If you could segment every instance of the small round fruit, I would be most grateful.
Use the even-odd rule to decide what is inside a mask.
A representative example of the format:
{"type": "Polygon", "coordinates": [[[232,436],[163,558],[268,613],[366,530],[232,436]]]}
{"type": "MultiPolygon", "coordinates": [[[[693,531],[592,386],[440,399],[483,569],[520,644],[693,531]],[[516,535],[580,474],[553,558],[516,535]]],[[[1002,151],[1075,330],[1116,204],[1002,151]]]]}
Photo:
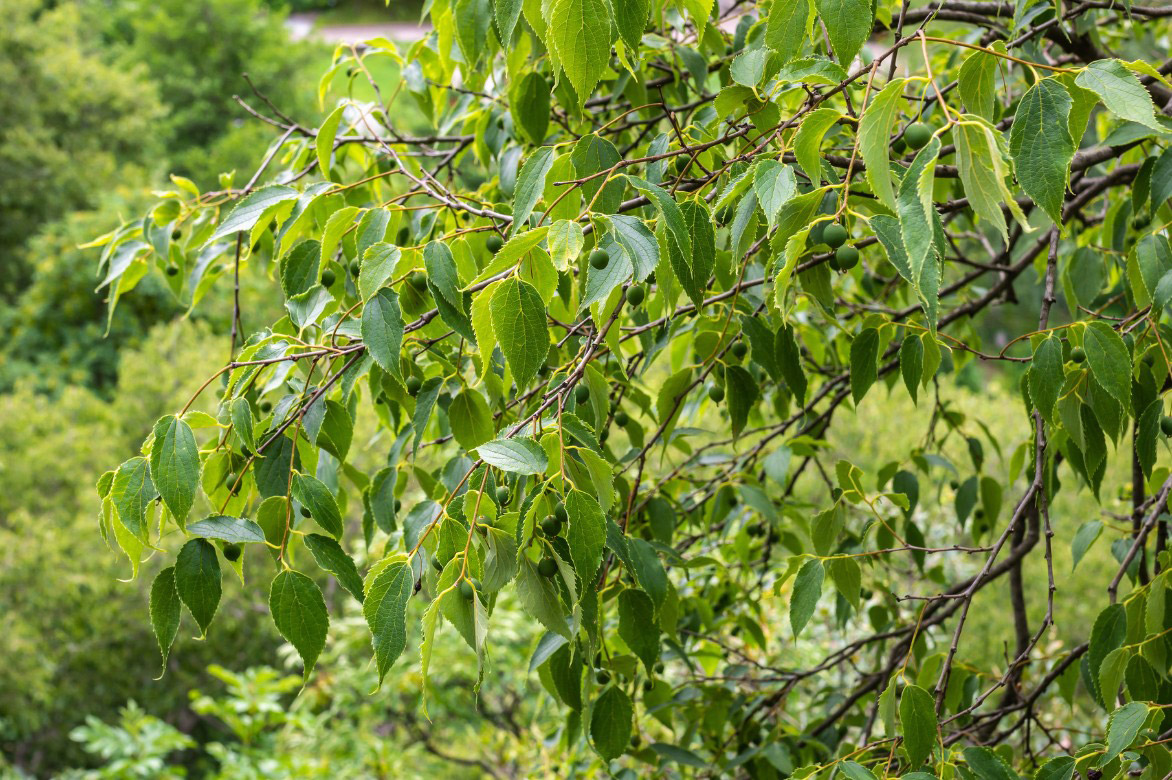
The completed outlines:
{"type": "Polygon", "coordinates": [[[558,567],[556,561],[551,557],[543,557],[539,562],[537,568],[540,575],[547,578],[552,578],[557,572],[558,567]]]}
{"type": "Polygon", "coordinates": [[[609,255],[605,250],[597,249],[591,252],[589,258],[589,262],[592,267],[598,270],[605,269],[609,263],[609,255]]]}
{"type": "Polygon", "coordinates": [[[719,403],[723,401],[725,397],[725,392],[723,388],[718,385],[711,385],[708,391],[709,398],[714,402],[719,403]]]}
{"type": "Polygon", "coordinates": [[[610,680],[610,674],[605,670],[599,670],[595,676],[596,682],[601,685],[607,684],[610,680]]]}
{"type": "Polygon", "coordinates": [[[420,390],[422,385],[422,380],[416,376],[411,376],[407,378],[405,385],[408,393],[413,396],[417,394],[420,390]]]}
{"type": "Polygon", "coordinates": [[[646,679],[643,683],[643,690],[646,692],[650,692],[654,687],[654,681],[650,679],[646,679]]]}
{"type": "Polygon", "coordinates": [[[832,248],[836,249],[842,246],[846,241],[849,235],[846,229],[838,223],[832,223],[826,227],[823,233],[823,242],[832,248]]]}
{"type": "Polygon", "coordinates": [[[489,528],[493,527],[493,521],[485,515],[480,515],[477,519],[477,526],[483,528],[489,528]]]}
{"type": "Polygon", "coordinates": [[[414,271],[409,275],[408,280],[411,286],[418,292],[424,292],[427,288],[427,277],[425,273],[421,271],[414,271]]]}
{"type": "Polygon", "coordinates": [[[349,271],[351,275],[357,277],[360,271],[360,262],[356,259],[349,262],[349,271]]]}
{"type": "Polygon", "coordinates": [[[173,277],[177,275],[179,271],[178,267],[173,264],[169,264],[165,270],[166,275],[173,277]]]}
{"type": "Polygon", "coordinates": [[[915,122],[908,126],[903,135],[903,139],[909,148],[913,150],[918,150],[928,144],[932,136],[932,130],[927,124],[920,122],[915,122]]]}
{"type": "Polygon", "coordinates": [[[225,559],[231,562],[235,562],[241,557],[242,549],[240,545],[235,543],[227,543],[223,549],[223,554],[225,559]]]}
{"type": "Polygon", "coordinates": [[[633,285],[627,290],[626,299],[631,306],[638,306],[645,300],[645,289],[639,285],[633,285]]]}
{"type": "Polygon", "coordinates": [[[238,480],[237,474],[233,472],[229,472],[225,477],[224,484],[230,491],[235,487],[238,480]]]}
{"type": "Polygon", "coordinates": [[[171,240],[178,240],[183,236],[180,230],[177,229],[172,231],[171,236],[171,240]]]}
{"type": "Polygon", "coordinates": [[[564,503],[560,502],[555,506],[554,515],[560,524],[568,522],[568,514],[566,509],[564,503]]]}
{"type": "Polygon", "coordinates": [[[577,404],[584,404],[588,401],[590,393],[588,387],[584,385],[579,385],[575,388],[574,397],[577,404]]]}
{"type": "Polygon", "coordinates": [[[835,257],[835,264],[839,271],[844,271],[850,270],[858,264],[860,253],[855,247],[848,245],[843,245],[836,250],[835,257]]]}
{"type": "Polygon", "coordinates": [[[836,486],[831,489],[831,494],[832,500],[837,501],[840,499],[843,494],[843,490],[839,487],[836,486]]]}
{"type": "Polygon", "coordinates": [[[540,527],[543,534],[548,537],[556,537],[560,532],[562,524],[554,515],[546,515],[540,523],[540,527]]]}
{"type": "Polygon", "coordinates": [[[335,282],[336,278],[334,272],[328,268],[322,271],[321,282],[324,287],[331,287],[335,282]]]}
{"type": "Polygon", "coordinates": [[[731,354],[738,360],[743,359],[747,353],[748,348],[744,343],[738,341],[731,346],[731,354]]]}
{"type": "Polygon", "coordinates": [[[954,479],[950,481],[949,485],[952,490],[958,490],[960,486],[959,481],[954,479]]]}
{"type": "Polygon", "coordinates": [[[503,242],[500,236],[494,234],[489,236],[486,240],[485,245],[488,251],[493,254],[497,253],[503,245],[503,242]]]}
{"type": "Polygon", "coordinates": [[[480,580],[474,577],[469,580],[476,592],[482,592],[483,588],[482,584],[480,580]]]}
{"type": "Polygon", "coordinates": [[[609,429],[603,429],[599,435],[599,439],[600,443],[604,443],[608,440],[609,436],[609,429]]]}
{"type": "Polygon", "coordinates": [[[302,517],[306,518],[310,518],[311,514],[310,510],[306,507],[302,506],[300,510],[302,517]]]}
{"type": "Polygon", "coordinates": [[[268,413],[272,408],[272,403],[266,400],[260,403],[260,410],[264,413],[268,413]]]}
{"type": "Polygon", "coordinates": [[[901,156],[906,152],[907,144],[903,137],[899,137],[891,145],[892,151],[897,155],[901,156]]]}
{"type": "Polygon", "coordinates": [[[471,601],[475,595],[475,591],[472,584],[466,580],[460,583],[459,588],[460,595],[467,601],[471,601]]]}
{"type": "Polygon", "coordinates": [[[825,231],[828,223],[824,221],[815,224],[808,232],[807,241],[807,246],[814,246],[823,243],[825,231]]]}
{"type": "Polygon", "coordinates": [[[507,486],[498,486],[495,492],[496,502],[500,505],[504,505],[508,503],[510,498],[510,492],[507,486]]]}
{"type": "Polygon", "coordinates": [[[1167,437],[1172,437],[1172,416],[1165,415],[1161,417],[1160,424],[1161,432],[1167,437]]]}
{"type": "Polygon", "coordinates": [[[394,506],[394,508],[396,512],[400,511],[402,507],[402,503],[400,499],[395,499],[394,506]]]}
{"type": "Polygon", "coordinates": [[[630,742],[631,746],[635,748],[639,748],[642,742],[642,738],[638,733],[634,733],[631,738],[630,742]]]}
{"type": "Polygon", "coordinates": [[[620,410],[614,414],[614,422],[621,427],[626,427],[630,421],[629,416],[625,412],[620,410]]]}
{"type": "Polygon", "coordinates": [[[1075,363],[1078,364],[1085,362],[1086,358],[1085,350],[1081,347],[1076,347],[1071,348],[1070,355],[1070,360],[1075,363]]]}

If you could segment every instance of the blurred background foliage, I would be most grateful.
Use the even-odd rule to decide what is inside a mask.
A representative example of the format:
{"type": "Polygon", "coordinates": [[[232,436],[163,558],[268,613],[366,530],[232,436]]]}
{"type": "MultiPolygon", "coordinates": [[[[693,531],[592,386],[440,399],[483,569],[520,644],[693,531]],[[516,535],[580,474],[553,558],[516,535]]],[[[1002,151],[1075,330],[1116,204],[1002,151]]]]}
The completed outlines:
{"type": "MultiPolygon", "coordinates": [[[[185,403],[186,395],[221,364],[227,353],[232,291],[220,284],[195,320],[153,274],[122,302],[107,328],[106,304],[96,292],[94,252],[78,248],[124,215],[138,212],[171,173],[192,177],[207,189],[209,171],[251,172],[271,137],[271,129],[249,118],[231,97],[250,91],[242,73],[288,114],[314,127],[323,114],[314,101],[318,76],[330,60],[327,46],[291,42],[282,21],[287,11],[324,11],[340,22],[364,21],[383,5],[310,0],[265,4],[255,0],[0,0],[0,333],[0,743],[0,778],[300,778],[574,776],[576,766],[554,764],[564,722],[535,689],[543,683],[528,665],[538,638],[515,604],[500,604],[494,617],[495,654],[481,695],[473,696],[474,662],[451,632],[438,644],[424,717],[417,669],[407,663],[377,691],[363,620],[352,602],[326,591],[353,612],[332,635],[310,687],[305,690],[260,603],[264,591],[229,579],[216,629],[205,642],[184,642],[159,681],[159,654],[145,617],[151,570],[131,582],[128,562],[98,537],[93,482],[102,469],[134,455],[153,420],[185,403]]],[[[937,390],[983,444],[989,467],[1005,470],[1016,446],[1021,413],[1010,376],[989,377],[973,362],[962,374],[943,378],[937,390]]],[[[882,413],[836,425],[834,444],[865,469],[879,468],[879,451],[914,445],[911,403],[898,391],[885,400],[882,413]]],[[[986,610],[977,615],[990,659],[1003,656],[1009,614],[986,610]]],[[[921,528],[954,523],[952,491],[920,497],[921,528]]],[[[1077,494],[1063,492],[1054,514],[1075,527],[1094,515],[1077,494]]],[[[1099,580],[1114,565],[1107,549],[1092,549],[1073,576],[1099,580]]],[[[243,279],[244,311],[267,318],[258,280],[243,279]]],[[[1093,617],[1074,606],[1056,624],[1080,637],[1093,617]]],[[[972,446],[958,437],[946,447],[955,463],[968,463],[972,446]]],[[[419,2],[392,3],[392,18],[418,19],[419,2]]],[[[1043,609],[1045,577],[1039,572],[1029,602],[1043,609]]],[[[762,605],[765,625],[782,626],[777,605],[762,605]]],[[[1057,565],[1070,572],[1070,552],[1060,550],[1057,565]]],[[[418,655],[418,637],[410,637],[407,655],[418,655]]],[[[1030,316],[1037,304],[1024,304],[1015,316],[1030,316]]],[[[816,621],[833,632],[829,610],[816,621]]],[[[1111,486],[1104,503],[1119,503],[1111,486]]],[[[1037,296],[1020,284],[1023,301],[1037,296]]],[[[354,441],[364,441],[361,417],[354,441]]],[[[738,619],[718,612],[711,621],[738,619]]],[[[1107,478],[1121,486],[1127,474],[1107,478]]]]}

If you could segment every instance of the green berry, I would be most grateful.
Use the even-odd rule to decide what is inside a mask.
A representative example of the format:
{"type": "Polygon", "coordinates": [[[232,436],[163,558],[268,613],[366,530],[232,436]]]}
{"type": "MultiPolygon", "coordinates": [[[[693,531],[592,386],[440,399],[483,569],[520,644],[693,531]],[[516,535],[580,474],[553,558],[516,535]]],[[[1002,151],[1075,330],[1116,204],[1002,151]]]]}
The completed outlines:
{"type": "Polygon", "coordinates": [[[604,250],[600,249],[596,249],[590,253],[589,262],[592,267],[599,270],[605,269],[609,263],[609,254],[604,250]]]}
{"type": "Polygon", "coordinates": [[[838,223],[832,223],[825,228],[823,232],[823,242],[830,247],[836,249],[845,243],[849,235],[846,229],[838,223]]]}
{"type": "Polygon", "coordinates": [[[302,517],[306,518],[310,518],[311,514],[310,510],[306,507],[302,506],[300,510],[302,517]]]}
{"type": "Polygon", "coordinates": [[[267,413],[271,411],[272,407],[272,403],[266,400],[260,403],[259,407],[262,413],[267,413]]]}
{"type": "Polygon", "coordinates": [[[326,268],[321,275],[321,282],[324,287],[331,287],[335,282],[336,278],[334,272],[330,269],[326,268]]]}
{"type": "Polygon", "coordinates": [[[488,251],[493,254],[497,253],[503,245],[503,242],[500,236],[493,234],[486,239],[485,246],[488,251]]]}
{"type": "Polygon", "coordinates": [[[646,692],[650,692],[654,687],[654,681],[650,679],[646,679],[643,683],[643,690],[646,692]]]}
{"type": "Polygon", "coordinates": [[[915,122],[908,126],[903,135],[903,139],[909,148],[913,150],[918,150],[928,144],[932,136],[932,129],[927,125],[921,122],[915,122]]]}
{"type": "Polygon", "coordinates": [[[844,271],[849,270],[858,264],[860,253],[855,247],[848,245],[843,245],[837,249],[834,257],[837,270],[844,271]]]}
{"type": "Polygon", "coordinates": [[[708,391],[709,398],[715,403],[719,403],[723,401],[725,397],[725,392],[723,388],[718,385],[711,385],[708,391]]]}
{"type": "Polygon", "coordinates": [[[605,670],[599,670],[595,676],[596,682],[601,685],[607,684],[610,680],[610,674],[605,670]]]}
{"type": "Polygon", "coordinates": [[[627,290],[626,299],[631,306],[638,306],[645,300],[645,289],[639,285],[633,285],[627,290]]]}
{"type": "Polygon", "coordinates": [[[620,410],[614,414],[614,422],[621,427],[626,427],[630,421],[629,416],[625,412],[620,410]]]}
{"type": "Polygon", "coordinates": [[[599,435],[600,443],[604,443],[608,440],[609,436],[609,430],[604,428],[599,435]]]}
{"type": "Polygon", "coordinates": [[[568,522],[568,514],[566,509],[564,503],[560,502],[555,506],[554,515],[560,524],[568,522]]]}
{"type": "Polygon", "coordinates": [[[743,359],[747,353],[747,346],[742,342],[738,341],[731,346],[731,354],[738,360],[743,359]]]}
{"type": "Polygon", "coordinates": [[[239,544],[229,543],[223,547],[223,554],[225,559],[231,562],[235,562],[241,557],[242,549],[239,544]]]}
{"type": "Polygon", "coordinates": [[[506,486],[497,486],[495,493],[496,500],[499,505],[505,505],[509,502],[510,492],[506,486]]]}
{"type": "Polygon", "coordinates": [[[551,557],[545,556],[547,557],[542,557],[538,564],[537,568],[540,575],[547,578],[551,578],[556,574],[558,569],[556,561],[551,557]]]}
{"type": "Polygon", "coordinates": [[[356,259],[349,262],[349,271],[351,275],[357,277],[360,271],[360,262],[356,259]]]}
{"type": "Polygon", "coordinates": [[[399,512],[402,507],[402,503],[400,499],[395,499],[394,504],[394,508],[395,512],[399,512]]]}
{"type": "Polygon", "coordinates": [[[551,514],[542,519],[540,526],[542,533],[546,536],[551,538],[557,536],[560,532],[562,524],[555,516],[551,514]]]}
{"type": "Polygon", "coordinates": [[[891,149],[896,155],[901,156],[906,152],[907,144],[904,139],[901,137],[895,140],[891,145],[891,149]]]}
{"type": "Polygon", "coordinates": [[[177,229],[171,232],[171,240],[178,240],[183,236],[180,230],[177,229]]]}
{"type": "Polygon", "coordinates": [[[1172,416],[1165,415],[1161,417],[1160,424],[1162,433],[1167,437],[1172,437],[1172,416]]]}
{"type": "Polygon", "coordinates": [[[474,597],[475,591],[472,585],[469,581],[465,580],[460,583],[459,587],[460,595],[467,601],[471,601],[474,597]]]}
{"type": "Polygon", "coordinates": [[[177,275],[179,271],[178,267],[173,264],[169,264],[165,270],[166,275],[173,277],[177,275]]]}
{"type": "Polygon", "coordinates": [[[425,273],[421,271],[413,271],[408,278],[409,283],[416,291],[423,292],[427,290],[427,277],[425,273]]]}
{"type": "Polygon", "coordinates": [[[580,384],[575,388],[574,397],[577,404],[585,404],[589,398],[589,387],[580,384]]]}
{"type": "Polygon", "coordinates": [[[422,385],[422,380],[416,376],[409,376],[406,381],[406,388],[408,393],[413,396],[417,394],[420,390],[422,385]]]}
{"type": "Polygon", "coordinates": [[[1070,350],[1070,360],[1078,365],[1086,361],[1086,354],[1083,348],[1075,346],[1070,350]]]}

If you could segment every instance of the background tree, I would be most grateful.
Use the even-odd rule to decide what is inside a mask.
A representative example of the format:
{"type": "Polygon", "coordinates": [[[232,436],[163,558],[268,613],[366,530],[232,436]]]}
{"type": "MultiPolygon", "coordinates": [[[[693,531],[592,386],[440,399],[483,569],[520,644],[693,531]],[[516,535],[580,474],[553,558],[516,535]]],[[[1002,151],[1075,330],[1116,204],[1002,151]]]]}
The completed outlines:
{"type": "Polygon", "coordinates": [[[1169,644],[1166,411],[1172,155],[1167,149],[1169,11],[1135,4],[808,2],[740,3],[466,2],[430,4],[433,33],[402,55],[385,41],[338,49],[322,83],[365,84],[311,129],[263,98],[252,107],[277,133],[249,181],[207,191],[182,180],[144,215],[99,240],[111,304],[151,273],[193,305],[217,288],[239,305],[239,279],[265,278],[285,313],[261,331],[230,330],[231,360],[156,424],[139,453],[99,479],[103,533],[136,559],[159,546],[171,563],[152,582],[150,618],[166,657],[180,628],[213,635],[226,569],[267,581],[272,619],[313,678],[334,619],[361,604],[380,681],[419,658],[424,693],[439,637],[459,636],[478,665],[474,688],[492,689],[499,613],[518,603],[544,631],[528,663],[564,711],[553,758],[583,772],[651,765],[704,775],[875,777],[916,773],[1006,778],[1021,770],[1052,778],[1169,774],[1169,644]],[[969,408],[950,373],[974,387],[1003,374],[1021,389],[1013,428],[993,433],[993,409],[969,408]],[[845,443],[834,434],[846,418],[873,415],[884,390],[904,395],[896,435],[845,443]],[[1066,590],[1065,575],[1101,536],[1115,560],[1100,577],[1066,590]],[[1103,490],[1110,468],[1131,475],[1125,504],[1103,490]],[[432,127],[403,127],[398,107],[412,99],[432,127]],[[989,612],[1011,617],[1010,636],[990,635],[989,612]],[[374,437],[354,435],[361,420],[377,420],[374,437]]]}

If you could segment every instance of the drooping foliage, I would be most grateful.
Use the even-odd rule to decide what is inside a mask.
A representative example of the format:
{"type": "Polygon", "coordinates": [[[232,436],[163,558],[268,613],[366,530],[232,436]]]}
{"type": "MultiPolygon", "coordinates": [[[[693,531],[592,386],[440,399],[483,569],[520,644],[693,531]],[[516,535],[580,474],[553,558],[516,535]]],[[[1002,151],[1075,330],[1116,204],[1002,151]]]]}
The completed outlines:
{"type": "Polygon", "coordinates": [[[363,85],[312,128],[290,121],[275,104],[254,107],[276,133],[249,179],[209,193],[180,178],[149,213],[101,238],[100,271],[111,308],[148,274],[159,275],[185,305],[232,294],[241,275],[265,278],[285,314],[259,333],[231,332],[231,361],[153,428],[139,453],[100,477],[101,530],[134,558],[161,550],[169,562],[152,587],[150,616],[165,656],[178,635],[214,633],[225,570],[266,587],[274,625],[301,656],[308,680],[331,632],[323,582],[361,603],[380,679],[416,666],[426,687],[432,649],[443,633],[462,639],[479,663],[478,686],[493,686],[494,606],[514,599],[544,632],[529,664],[566,715],[557,744],[569,757],[709,776],[981,777],[1166,776],[1172,691],[1167,534],[1169,331],[1164,309],[1172,299],[1170,101],[1168,11],[1136,3],[812,2],[436,0],[427,38],[402,51],[385,39],[338,49],[322,83],[363,85]],[[831,443],[844,417],[866,421],[880,393],[909,394],[917,446],[843,453],[831,443]],[[951,377],[1018,386],[1020,438],[1006,442],[949,403],[951,377]],[[1113,561],[1103,579],[1063,587],[1100,536],[1113,561]],[[1013,635],[992,637],[973,628],[985,611],[1008,615],[1013,635]],[[1131,475],[1125,507],[1103,491],[1119,470],[1131,475]],[[404,100],[425,112],[430,128],[402,126],[404,100]],[[1068,604],[1092,614],[1085,625],[1055,626],[1068,604]],[[355,438],[358,419],[378,420],[375,438],[355,438]]]}

